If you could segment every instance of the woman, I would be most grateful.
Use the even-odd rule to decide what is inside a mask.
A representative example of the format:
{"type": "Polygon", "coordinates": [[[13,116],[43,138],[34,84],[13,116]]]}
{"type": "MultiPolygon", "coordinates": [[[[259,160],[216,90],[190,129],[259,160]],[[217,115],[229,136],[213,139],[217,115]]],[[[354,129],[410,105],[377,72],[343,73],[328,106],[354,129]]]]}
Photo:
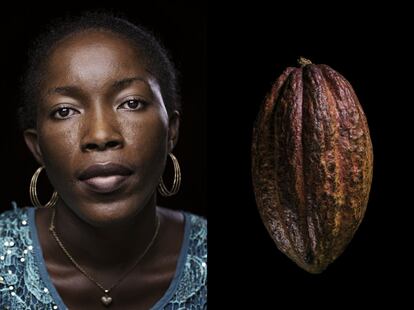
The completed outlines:
{"type": "Polygon", "coordinates": [[[150,33],[122,19],[101,15],[88,15],[60,24],[38,40],[30,55],[30,65],[23,85],[25,100],[19,114],[26,143],[40,166],[33,176],[30,188],[30,195],[35,208],[15,208],[0,215],[0,307],[8,309],[158,309],[206,309],[206,220],[192,214],[164,209],[156,205],[157,186],[161,194],[167,196],[177,193],[181,179],[178,162],[172,153],[178,138],[179,122],[179,108],[175,70],[165,50],[150,33]],[[36,184],[43,167],[55,191],[50,201],[42,205],[37,196],[36,184]],[[167,188],[161,180],[167,158],[173,160],[175,177],[172,188],[167,188]]]}

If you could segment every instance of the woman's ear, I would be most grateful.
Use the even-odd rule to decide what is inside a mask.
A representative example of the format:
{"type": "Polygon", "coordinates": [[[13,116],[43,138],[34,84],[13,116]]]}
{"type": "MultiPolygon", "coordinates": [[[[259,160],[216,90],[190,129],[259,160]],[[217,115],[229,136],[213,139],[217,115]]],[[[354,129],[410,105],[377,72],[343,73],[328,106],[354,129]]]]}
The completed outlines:
{"type": "Polygon", "coordinates": [[[44,166],[43,156],[41,151],[40,148],[38,140],[38,135],[37,130],[33,129],[26,129],[23,134],[24,134],[24,137],[26,144],[35,158],[38,163],[42,166],[44,166]]]}
{"type": "Polygon", "coordinates": [[[168,152],[171,153],[178,141],[179,133],[180,115],[178,111],[174,110],[169,117],[169,121],[168,140],[168,152]]]}

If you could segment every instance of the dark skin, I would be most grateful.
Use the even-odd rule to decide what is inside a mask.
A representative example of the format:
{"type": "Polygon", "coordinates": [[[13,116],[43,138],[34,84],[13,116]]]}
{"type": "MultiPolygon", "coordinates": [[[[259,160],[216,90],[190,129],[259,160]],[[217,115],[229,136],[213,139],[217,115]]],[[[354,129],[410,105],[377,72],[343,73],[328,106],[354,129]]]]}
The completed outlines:
{"type": "MultiPolygon", "coordinates": [[[[174,275],[183,238],[184,220],[181,213],[156,207],[156,187],[163,172],[167,155],[174,147],[178,138],[179,116],[176,110],[168,116],[157,80],[147,69],[138,50],[127,40],[109,32],[90,30],[85,32],[72,35],[57,43],[47,61],[44,80],[41,86],[41,100],[38,107],[36,128],[25,130],[25,141],[38,162],[45,167],[50,181],[60,197],[56,207],[55,225],[57,233],[72,256],[82,267],[104,287],[109,288],[132,266],[151,240],[156,227],[156,214],[160,219],[160,230],[154,244],[136,267],[109,294],[114,299],[109,309],[149,309],[164,295],[174,275]],[[109,162],[120,163],[131,169],[132,173],[121,186],[112,191],[99,194],[86,186],[78,178],[80,172],[91,165],[109,162]]],[[[74,266],[58,245],[48,230],[52,212],[46,209],[38,209],[36,213],[36,224],[48,272],[64,303],[71,309],[105,309],[100,300],[104,293],[74,266]]]]}

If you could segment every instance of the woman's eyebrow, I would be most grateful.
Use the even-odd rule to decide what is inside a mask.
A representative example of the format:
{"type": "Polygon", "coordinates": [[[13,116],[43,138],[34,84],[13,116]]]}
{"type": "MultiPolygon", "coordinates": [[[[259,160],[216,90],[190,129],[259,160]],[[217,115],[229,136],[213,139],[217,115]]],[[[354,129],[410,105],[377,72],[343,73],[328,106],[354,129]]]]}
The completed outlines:
{"type": "Polygon", "coordinates": [[[117,91],[123,90],[124,89],[130,86],[132,83],[137,82],[142,82],[148,85],[147,81],[143,78],[138,76],[135,77],[127,78],[120,80],[116,81],[113,83],[111,88],[112,88],[117,91]]]}
{"type": "MultiPolygon", "coordinates": [[[[81,88],[77,86],[69,85],[65,86],[60,86],[49,89],[47,92],[48,95],[57,94],[76,97],[80,97],[84,94],[81,88]]],[[[135,77],[127,78],[115,81],[111,86],[112,89],[116,91],[120,91],[128,87],[133,83],[136,82],[140,82],[144,83],[148,86],[148,82],[143,78],[138,76],[135,77]]]]}
{"type": "Polygon", "coordinates": [[[79,97],[83,95],[83,94],[82,90],[79,88],[80,87],[68,85],[70,86],[61,86],[52,88],[47,91],[47,95],[58,94],[70,96],[79,97]]]}

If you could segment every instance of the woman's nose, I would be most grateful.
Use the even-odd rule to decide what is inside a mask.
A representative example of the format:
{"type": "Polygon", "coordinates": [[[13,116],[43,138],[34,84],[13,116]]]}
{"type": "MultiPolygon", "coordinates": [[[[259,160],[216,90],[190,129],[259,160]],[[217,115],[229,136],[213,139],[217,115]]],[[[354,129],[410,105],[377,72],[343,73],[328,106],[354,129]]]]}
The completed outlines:
{"type": "Polygon", "coordinates": [[[94,113],[94,115],[90,117],[85,119],[84,129],[85,127],[84,135],[81,142],[81,149],[86,152],[91,151],[104,151],[110,149],[117,149],[123,147],[123,138],[115,115],[112,113],[105,112],[101,110],[94,113]]]}

